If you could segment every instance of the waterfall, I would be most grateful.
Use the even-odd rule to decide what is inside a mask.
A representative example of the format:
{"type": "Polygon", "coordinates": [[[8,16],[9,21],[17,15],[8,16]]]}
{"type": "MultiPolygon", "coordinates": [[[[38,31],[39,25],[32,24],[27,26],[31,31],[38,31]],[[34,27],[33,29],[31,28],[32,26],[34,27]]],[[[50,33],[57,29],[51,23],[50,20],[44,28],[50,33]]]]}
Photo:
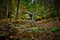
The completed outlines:
{"type": "Polygon", "coordinates": [[[32,20],[34,20],[34,14],[32,14],[32,20]]]}
{"type": "Polygon", "coordinates": [[[35,1],[37,4],[38,0],[32,0],[32,5],[35,1]]]}
{"type": "Polygon", "coordinates": [[[34,13],[28,12],[31,20],[34,20],[34,13]]]}
{"type": "Polygon", "coordinates": [[[35,0],[32,0],[32,5],[34,1],[35,0]]]}

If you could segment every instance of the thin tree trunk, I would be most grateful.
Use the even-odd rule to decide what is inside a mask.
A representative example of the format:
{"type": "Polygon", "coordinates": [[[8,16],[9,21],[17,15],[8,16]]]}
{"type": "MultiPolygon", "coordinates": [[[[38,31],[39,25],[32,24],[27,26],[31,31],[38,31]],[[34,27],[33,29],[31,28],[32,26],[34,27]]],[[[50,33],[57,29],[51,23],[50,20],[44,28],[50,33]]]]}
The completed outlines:
{"type": "Polygon", "coordinates": [[[6,22],[8,19],[8,3],[7,5],[6,16],[6,22]]]}
{"type": "Polygon", "coordinates": [[[11,22],[11,18],[12,10],[12,0],[8,0],[10,1],[10,20],[11,22]]]}
{"type": "Polygon", "coordinates": [[[58,20],[59,15],[59,4],[58,0],[55,0],[55,8],[57,15],[57,22],[59,19],[58,20]]]}
{"type": "Polygon", "coordinates": [[[50,18],[51,14],[51,0],[49,0],[49,10],[50,8],[49,12],[50,10],[49,17],[50,19],[51,17],[50,18]]]}
{"type": "Polygon", "coordinates": [[[45,8],[46,10],[46,0],[44,0],[44,9],[46,12],[45,8]]]}
{"type": "Polygon", "coordinates": [[[16,20],[18,20],[18,19],[19,15],[18,17],[19,13],[19,10],[20,0],[18,0],[17,11],[16,16],[16,20]]]}

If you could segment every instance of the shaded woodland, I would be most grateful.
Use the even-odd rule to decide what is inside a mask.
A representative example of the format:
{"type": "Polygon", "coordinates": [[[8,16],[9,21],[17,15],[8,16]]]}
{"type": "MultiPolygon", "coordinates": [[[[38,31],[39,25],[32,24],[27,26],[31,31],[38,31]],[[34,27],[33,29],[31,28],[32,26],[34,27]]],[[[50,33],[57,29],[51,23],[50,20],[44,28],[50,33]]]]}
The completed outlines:
{"type": "Polygon", "coordinates": [[[0,40],[60,40],[60,0],[0,0],[0,40]]]}

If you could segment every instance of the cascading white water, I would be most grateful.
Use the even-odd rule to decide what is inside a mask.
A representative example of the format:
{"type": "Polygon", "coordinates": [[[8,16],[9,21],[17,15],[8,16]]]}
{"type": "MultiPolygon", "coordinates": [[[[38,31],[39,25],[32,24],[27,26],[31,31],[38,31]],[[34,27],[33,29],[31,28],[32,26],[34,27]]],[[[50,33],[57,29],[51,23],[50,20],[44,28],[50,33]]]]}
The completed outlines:
{"type": "Polygon", "coordinates": [[[34,21],[34,13],[30,12],[29,11],[29,15],[32,21],[33,19],[34,21]]]}
{"type": "Polygon", "coordinates": [[[35,0],[32,0],[32,5],[34,1],[35,0]]]}
{"type": "Polygon", "coordinates": [[[38,2],[38,0],[32,0],[32,5],[34,2],[38,2]]]}

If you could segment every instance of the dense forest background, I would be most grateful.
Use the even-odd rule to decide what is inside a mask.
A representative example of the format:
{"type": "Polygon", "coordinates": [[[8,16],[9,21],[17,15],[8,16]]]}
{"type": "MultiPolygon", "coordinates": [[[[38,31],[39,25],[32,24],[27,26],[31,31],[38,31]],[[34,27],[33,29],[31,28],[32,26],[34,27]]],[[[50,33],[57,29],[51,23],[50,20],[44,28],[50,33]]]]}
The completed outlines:
{"type": "Polygon", "coordinates": [[[0,0],[0,40],[60,40],[60,0],[0,0]]]}
{"type": "Polygon", "coordinates": [[[15,20],[22,18],[20,19],[24,19],[28,18],[28,14],[30,11],[33,15],[34,13],[34,18],[35,20],[39,19],[43,19],[56,18],[56,16],[59,20],[60,18],[60,7],[59,3],[60,5],[60,0],[0,0],[0,19],[10,19],[11,21],[11,18],[17,19],[15,20]]]}

